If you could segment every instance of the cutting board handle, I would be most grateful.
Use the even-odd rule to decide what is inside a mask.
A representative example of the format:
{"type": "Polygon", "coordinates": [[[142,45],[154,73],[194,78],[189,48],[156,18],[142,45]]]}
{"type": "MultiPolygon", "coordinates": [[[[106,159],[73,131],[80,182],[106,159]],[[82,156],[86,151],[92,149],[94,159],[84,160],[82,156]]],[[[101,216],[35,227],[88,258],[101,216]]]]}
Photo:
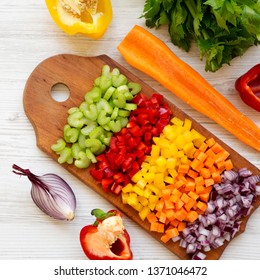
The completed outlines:
{"type": "Polygon", "coordinates": [[[101,69],[102,65],[108,57],[104,55],[96,57],[87,57],[65,54],[61,54],[48,58],[40,63],[33,71],[29,77],[25,86],[23,98],[24,108],[26,114],[35,129],[37,144],[40,148],[45,150],[46,142],[45,144],[46,138],[55,142],[56,140],[50,136],[45,136],[49,131],[60,130],[60,136],[62,136],[62,129],[64,125],[64,121],[67,117],[67,110],[64,110],[64,107],[68,109],[81,103],[87,90],[92,88],[94,79],[101,74],[92,69],[101,69]],[[70,91],[70,95],[68,99],[62,102],[54,100],[51,93],[53,86],[60,83],[66,85],[70,91]],[[86,69],[89,75],[86,78],[86,69]]]}

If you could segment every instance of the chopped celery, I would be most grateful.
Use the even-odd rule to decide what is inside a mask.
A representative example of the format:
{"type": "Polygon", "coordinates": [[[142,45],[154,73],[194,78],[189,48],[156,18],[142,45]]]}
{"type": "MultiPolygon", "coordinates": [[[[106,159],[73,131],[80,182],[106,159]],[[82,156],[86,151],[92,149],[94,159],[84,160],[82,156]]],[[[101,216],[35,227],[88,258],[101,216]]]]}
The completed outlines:
{"type": "Polygon", "coordinates": [[[99,102],[96,105],[99,112],[102,110],[104,110],[106,113],[111,114],[113,112],[113,108],[112,107],[107,100],[106,100],[102,98],[101,98],[99,102]]]}
{"type": "Polygon", "coordinates": [[[81,149],[87,148],[86,147],[85,142],[86,138],[86,134],[85,136],[81,131],[78,138],[78,143],[81,149]]]}
{"type": "Polygon", "coordinates": [[[86,152],[86,155],[88,158],[92,163],[96,163],[97,161],[95,156],[91,151],[89,148],[87,148],[85,154],[86,152]]]}
{"type": "Polygon", "coordinates": [[[98,139],[92,139],[88,138],[90,139],[86,139],[85,143],[87,148],[89,148],[91,152],[95,154],[101,147],[102,146],[102,142],[98,139]]]}
{"type": "Polygon", "coordinates": [[[51,148],[54,152],[58,153],[62,151],[66,146],[66,141],[65,143],[64,139],[58,139],[56,143],[51,146],[51,148]]]}
{"type": "Polygon", "coordinates": [[[112,132],[119,132],[121,130],[122,126],[121,127],[121,123],[118,119],[117,121],[111,120],[108,124],[109,127],[112,132]]]}
{"type": "Polygon", "coordinates": [[[77,107],[73,107],[68,110],[68,114],[72,114],[79,111],[79,108],[77,107]]]}
{"type": "Polygon", "coordinates": [[[89,104],[93,104],[91,103],[98,102],[100,100],[101,96],[101,89],[98,87],[93,87],[90,91],[85,94],[85,101],[89,104]]]}
{"type": "Polygon", "coordinates": [[[85,135],[89,135],[90,132],[96,127],[97,127],[97,123],[93,121],[89,121],[88,124],[81,129],[81,133],[85,135]]]}
{"type": "Polygon", "coordinates": [[[96,105],[94,104],[90,104],[86,109],[82,111],[85,117],[92,121],[95,121],[97,118],[98,114],[98,110],[96,105]]]}
{"type": "Polygon", "coordinates": [[[134,95],[138,94],[141,90],[141,85],[137,83],[131,82],[128,83],[128,88],[129,88],[132,95],[134,95]]]}
{"type": "Polygon", "coordinates": [[[69,115],[67,120],[69,125],[72,127],[77,128],[82,128],[84,124],[83,113],[79,111],[78,111],[76,112],[75,112],[69,115]]]}
{"type": "Polygon", "coordinates": [[[128,118],[126,117],[119,117],[118,120],[119,120],[121,124],[121,128],[125,127],[126,126],[128,122],[128,118]]]}
{"type": "Polygon", "coordinates": [[[114,105],[119,108],[124,108],[126,104],[126,99],[123,93],[118,93],[117,96],[117,98],[114,98],[113,101],[114,105]]]}
{"type": "Polygon", "coordinates": [[[130,114],[130,112],[126,110],[120,109],[118,111],[118,116],[123,117],[128,117],[130,114]]]}
{"type": "Polygon", "coordinates": [[[69,143],[74,143],[78,140],[79,134],[79,130],[76,128],[71,128],[71,127],[65,131],[64,136],[65,141],[69,143]]]}
{"type": "Polygon", "coordinates": [[[103,127],[99,126],[96,127],[90,132],[89,137],[92,139],[96,139],[101,137],[101,135],[104,135],[105,131],[103,127]]]}
{"type": "Polygon", "coordinates": [[[108,88],[103,97],[103,99],[107,100],[108,101],[111,97],[115,91],[116,89],[116,88],[112,86],[108,88]]]}
{"type": "Polygon", "coordinates": [[[80,151],[78,155],[78,159],[76,159],[74,164],[75,164],[76,167],[81,168],[85,168],[89,167],[90,163],[91,165],[91,160],[87,157],[86,153],[82,151],[80,151]]]}
{"type": "Polygon", "coordinates": [[[100,81],[99,87],[100,87],[102,93],[106,92],[108,89],[109,88],[112,86],[112,79],[110,77],[106,76],[101,76],[100,81]]]}
{"type": "Polygon", "coordinates": [[[124,108],[125,110],[132,111],[137,109],[137,105],[133,103],[126,103],[125,107],[124,108]]]}
{"type": "Polygon", "coordinates": [[[111,115],[110,119],[113,120],[117,118],[119,112],[119,108],[118,107],[114,107],[114,109],[111,115]]]}
{"type": "Polygon", "coordinates": [[[60,155],[58,159],[58,161],[60,164],[65,163],[70,160],[71,156],[71,148],[67,147],[65,147],[60,153],[60,155]]]}
{"type": "Polygon", "coordinates": [[[112,85],[117,88],[120,86],[125,85],[128,83],[128,80],[125,75],[121,74],[117,75],[112,76],[112,85]]]}
{"type": "Polygon", "coordinates": [[[104,65],[102,68],[102,70],[101,75],[104,76],[111,77],[110,69],[109,65],[104,65]]]}
{"type": "Polygon", "coordinates": [[[73,143],[71,147],[71,154],[74,159],[79,159],[79,154],[82,150],[83,152],[83,147],[82,149],[80,145],[79,144],[79,143],[73,143]]]}
{"type": "Polygon", "coordinates": [[[118,68],[114,68],[112,71],[112,76],[119,76],[120,74],[120,70],[118,68]]]}
{"type": "Polygon", "coordinates": [[[107,115],[107,114],[105,110],[101,110],[98,116],[97,120],[98,124],[102,126],[103,125],[107,124],[109,122],[111,118],[105,115],[107,115]]]}

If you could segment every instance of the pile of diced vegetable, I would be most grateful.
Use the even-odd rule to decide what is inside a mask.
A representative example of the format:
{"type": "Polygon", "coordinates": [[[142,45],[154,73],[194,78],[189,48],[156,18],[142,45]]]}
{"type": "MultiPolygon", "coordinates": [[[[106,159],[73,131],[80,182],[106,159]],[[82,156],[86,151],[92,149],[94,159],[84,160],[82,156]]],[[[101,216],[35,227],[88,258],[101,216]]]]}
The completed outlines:
{"type": "Polygon", "coordinates": [[[247,216],[252,208],[252,204],[260,193],[260,176],[251,174],[246,168],[235,171],[228,151],[212,138],[208,139],[193,128],[191,120],[187,119],[182,120],[173,115],[162,95],[155,93],[149,98],[144,95],[139,84],[131,82],[116,68],[112,70],[106,64],[102,70],[102,74],[94,82],[93,88],[85,94],[85,99],[79,107],[71,108],[68,113],[68,122],[64,128],[64,137],[50,147],[59,155],[58,162],[72,164],[79,168],[86,168],[94,164],[90,169],[90,173],[106,192],[110,191],[117,195],[121,195],[122,202],[129,205],[135,209],[142,220],[147,220],[150,224],[150,230],[161,233],[161,241],[165,243],[171,240],[180,244],[193,259],[202,259],[206,257],[205,252],[223,245],[225,241],[231,240],[239,230],[242,217],[247,216]]]}

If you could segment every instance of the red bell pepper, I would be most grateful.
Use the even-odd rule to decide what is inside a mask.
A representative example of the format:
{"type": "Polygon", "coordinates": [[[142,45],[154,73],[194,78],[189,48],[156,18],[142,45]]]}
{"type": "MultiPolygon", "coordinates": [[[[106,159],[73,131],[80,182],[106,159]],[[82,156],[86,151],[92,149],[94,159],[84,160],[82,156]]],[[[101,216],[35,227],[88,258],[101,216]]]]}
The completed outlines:
{"type": "Polygon", "coordinates": [[[132,252],[130,248],[130,237],[128,233],[124,227],[122,221],[122,215],[116,210],[111,210],[107,213],[99,209],[95,209],[90,213],[96,217],[96,221],[92,225],[88,225],[82,228],[80,234],[80,242],[83,250],[85,254],[89,259],[94,260],[129,260],[133,258],[132,252]]]}
{"type": "Polygon", "coordinates": [[[236,90],[239,92],[241,98],[246,104],[254,109],[259,112],[260,112],[260,64],[258,64],[253,67],[247,72],[236,80],[235,85],[236,90]]]}

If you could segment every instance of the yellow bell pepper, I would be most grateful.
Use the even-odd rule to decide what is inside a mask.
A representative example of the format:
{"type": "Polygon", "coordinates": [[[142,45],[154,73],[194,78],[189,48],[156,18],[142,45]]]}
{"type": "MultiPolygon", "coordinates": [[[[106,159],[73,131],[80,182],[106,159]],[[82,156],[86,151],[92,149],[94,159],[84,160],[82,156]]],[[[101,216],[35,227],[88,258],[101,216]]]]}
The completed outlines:
{"type": "Polygon", "coordinates": [[[62,30],[68,34],[73,35],[77,33],[80,33],[94,39],[98,39],[103,36],[109,25],[112,19],[112,6],[110,0],[46,0],[46,4],[49,11],[54,21],[62,30]]]}

